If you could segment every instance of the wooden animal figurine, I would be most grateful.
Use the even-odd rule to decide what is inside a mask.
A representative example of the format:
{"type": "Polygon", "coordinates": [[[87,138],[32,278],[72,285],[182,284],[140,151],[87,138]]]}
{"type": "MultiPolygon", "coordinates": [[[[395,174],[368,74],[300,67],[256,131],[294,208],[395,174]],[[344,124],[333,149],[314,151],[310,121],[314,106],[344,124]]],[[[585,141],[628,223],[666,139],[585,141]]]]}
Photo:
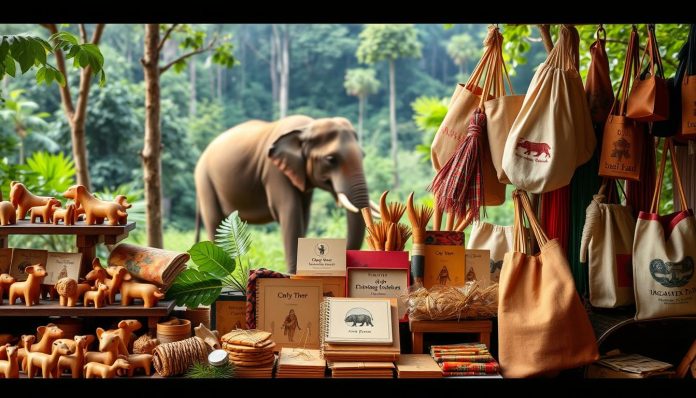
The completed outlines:
{"type": "Polygon", "coordinates": [[[84,293],[84,307],[88,306],[91,301],[96,309],[105,306],[108,293],[108,285],[101,283],[99,283],[96,290],[89,290],[84,293]]]}
{"type": "MultiPolygon", "coordinates": [[[[85,211],[84,207],[77,203],[73,203],[75,204],[74,221],[76,223],[81,220],[84,220],[85,211]]],[[[103,218],[102,221],[103,223],[103,218]]]]}
{"type": "Polygon", "coordinates": [[[14,306],[17,298],[21,299],[27,307],[29,307],[39,303],[41,290],[41,285],[46,275],[46,271],[44,267],[39,264],[35,264],[26,268],[24,272],[29,275],[26,281],[20,282],[15,282],[10,286],[9,303],[14,306]]]}
{"type": "Polygon", "coordinates": [[[18,346],[11,346],[7,345],[5,349],[7,360],[0,360],[0,377],[3,377],[7,379],[14,378],[19,378],[19,363],[17,359],[18,353],[18,346]]]}
{"type": "Polygon", "coordinates": [[[159,344],[159,340],[156,338],[151,338],[148,334],[144,334],[134,341],[133,346],[133,354],[153,354],[154,350],[159,344]]]}
{"type": "Polygon", "coordinates": [[[105,270],[111,277],[110,279],[106,279],[106,283],[109,287],[109,303],[115,303],[115,298],[116,294],[120,292],[122,284],[125,279],[128,272],[126,268],[122,266],[110,266],[105,270]]]}
{"type": "Polygon", "coordinates": [[[75,225],[75,205],[72,203],[66,205],[65,209],[61,208],[55,209],[52,221],[54,225],[58,225],[59,221],[63,221],[65,225],[75,225]]]}
{"type": "Polygon", "coordinates": [[[0,225],[4,226],[7,225],[11,225],[16,224],[16,208],[11,202],[7,201],[0,201],[0,225]]]}
{"type": "Polygon", "coordinates": [[[26,369],[28,378],[33,378],[38,370],[41,369],[43,379],[44,378],[57,378],[59,375],[57,369],[58,361],[61,356],[70,354],[70,349],[64,342],[54,341],[52,347],[51,354],[46,354],[42,352],[31,352],[27,354],[27,367],[26,369]]]}
{"type": "Polygon", "coordinates": [[[52,198],[48,197],[38,196],[31,193],[23,184],[16,181],[11,181],[10,198],[11,204],[16,208],[18,220],[24,220],[28,211],[33,207],[45,205],[52,198]]]}
{"type": "Polygon", "coordinates": [[[128,362],[130,363],[130,367],[127,373],[131,378],[137,369],[143,369],[146,376],[150,376],[151,374],[153,355],[149,354],[129,354],[128,357],[128,362]]]}
{"type": "Polygon", "coordinates": [[[106,365],[101,363],[95,362],[91,362],[87,363],[84,367],[84,374],[86,379],[95,378],[112,378],[115,376],[117,369],[129,370],[131,366],[127,360],[119,358],[111,365],[106,365]]]}
{"type": "Polygon", "coordinates": [[[121,306],[129,306],[133,299],[143,299],[143,308],[151,308],[157,305],[158,301],[165,296],[155,284],[133,282],[132,277],[130,273],[126,273],[124,280],[121,286],[121,306]]]}
{"type": "Polygon", "coordinates": [[[81,296],[94,288],[89,283],[79,283],[71,278],[61,278],[55,283],[55,288],[59,296],[59,305],[62,306],[74,307],[79,301],[81,296]]]}
{"type": "Polygon", "coordinates": [[[141,328],[142,324],[138,320],[132,319],[123,320],[118,323],[118,329],[107,330],[107,332],[115,333],[120,337],[121,343],[119,347],[119,355],[129,355],[131,346],[131,342],[133,337],[133,333],[141,328]]]}
{"type": "Polygon", "coordinates": [[[35,342],[36,338],[34,335],[22,335],[19,342],[18,357],[17,356],[18,363],[21,363],[21,369],[24,371],[26,368],[26,356],[28,352],[30,352],[32,344],[35,342]]]}
{"type": "Polygon", "coordinates": [[[72,378],[81,378],[85,361],[85,355],[88,345],[88,336],[74,336],[74,348],[71,348],[72,354],[60,357],[58,363],[58,374],[61,375],[66,370],[70,371],[72,378]]]}
{"type": "MultiPolygon", "coordinates": [[[[117,195],[114,200],[114,202],[120,205],[124,208],[124,211],[131,208],[133,206],[127,200],[126,196],[124,195],[117,195]]],[[[119,224],[124,225],[127,223],[127,214],[126,216],[120,217],[119,220],[119,224]]]]}
{"type": "Polygon", "coordinates": [[[53,215],[56,209],[61,207],[61,202],[51,197],[45,205],[33,207],[30,210],[30,222],[35,223],[37,219],[40,219],[42,223],[53,223],[53,215]]]}
{"type": "Polygon", "coordinates": [[[118,225],[121,219],[127,217],[126,209],[119,203],[103,201],[98,199],[88,192],[84,186],[80,185],[74,185],[65,192],[63,196],[74,200],[76,204],[81,205],[85,210],[85,221],[87,225],[95,225],[98,218],[108,219],[109,225],[118,225]]]}
{"type": "Polygon", "coordinates": [[[0,305],[2,304],[4,295],[6,291],[9,292],[9,288],[15,281],[15,280],[11,275],[7,274],[3,273],[5,274],[0,274],[0,305]]]}
{"type": "Polygon", "coordinates": [[[85,355],[85,362],[97,362],[109,365],[113,364],[119,357],[118,353],[120,342],[120,338],[118,334],[114,332],[108,332],[101,328],[97,328],[96,331],[99,342],[99,352],[88,351],[85,355]]]}

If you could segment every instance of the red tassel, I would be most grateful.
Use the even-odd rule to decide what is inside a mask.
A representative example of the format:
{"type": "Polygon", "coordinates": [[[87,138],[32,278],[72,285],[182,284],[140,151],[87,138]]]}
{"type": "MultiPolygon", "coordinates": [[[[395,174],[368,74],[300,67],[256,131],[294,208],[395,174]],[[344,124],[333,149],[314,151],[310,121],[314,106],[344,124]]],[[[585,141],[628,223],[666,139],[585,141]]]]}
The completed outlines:
{"type": "Polygon", "coordinates": [[[482,134],[486,134],[486,115],[481,109],[477,109],[472,115],[467,131],[467,135],[447,162],[437,173],[429,190],[433,192],[439,208],[459,218],[463,217],[470,208],[474,220],[479,220],[479,209],[484,203],[484,190],[482,172],[482,162],[481,155],[483,148],[483,139],[482,134]]]}

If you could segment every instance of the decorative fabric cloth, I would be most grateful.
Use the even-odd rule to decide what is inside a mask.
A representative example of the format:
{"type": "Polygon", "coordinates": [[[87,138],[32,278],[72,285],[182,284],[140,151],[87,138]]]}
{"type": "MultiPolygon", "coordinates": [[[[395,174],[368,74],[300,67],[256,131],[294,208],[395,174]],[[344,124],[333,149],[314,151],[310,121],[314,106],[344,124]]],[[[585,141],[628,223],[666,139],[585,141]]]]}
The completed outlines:
{"type": "Polygon", "coordinates": [[[289,278],[289,275],[270,270],[263,268],[250,271],[250,275],[248,279],[246,294],[246,321],[248,329],[256,329],[256,282],[258,278],[289,278]]]}

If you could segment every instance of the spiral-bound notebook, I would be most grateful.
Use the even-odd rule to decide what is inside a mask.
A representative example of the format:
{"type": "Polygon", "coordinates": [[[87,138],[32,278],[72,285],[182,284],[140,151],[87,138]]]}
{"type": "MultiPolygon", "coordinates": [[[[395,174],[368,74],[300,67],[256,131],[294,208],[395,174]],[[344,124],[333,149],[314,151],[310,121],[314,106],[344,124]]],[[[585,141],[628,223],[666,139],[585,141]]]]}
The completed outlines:
{"type": "Polygon", "coordinates": [[[322,325],[323,341],[327,343],[352,344],[379,344],[388,345],[393,343],[391,304],[390,299],[342,298],[325,298],[322,304],[322,325]]]}

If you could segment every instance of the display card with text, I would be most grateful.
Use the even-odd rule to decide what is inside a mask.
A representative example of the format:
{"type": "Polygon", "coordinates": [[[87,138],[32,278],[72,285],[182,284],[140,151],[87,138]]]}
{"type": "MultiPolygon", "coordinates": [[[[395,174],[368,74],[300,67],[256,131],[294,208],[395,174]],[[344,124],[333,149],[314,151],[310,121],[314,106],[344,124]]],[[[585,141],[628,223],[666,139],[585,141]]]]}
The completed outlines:
{"type": "Polygon", "coordinates": [[[346,274],[346,239],[303,238],[299,238],[297,252],[297,275],[343,276],[346,274]]]}
{"type": "Polygon", "coordinates": [[[434,245],[426,245],[425,250],[425,261],[424,288],[430,288],[437,285],[460,287],[465,285],[465,271],[466,267],[465,250],[464,246],[434,245]]]}
{"type": "Polygon", "coordinates": [[[378,344],[391,344],[393,340],[391,305],[390,299],[343,298],[326,298],[324,305],[326,321],[325,341],[329,343],[378,344]]]}
{"type": "MultiPolygon", "coordinates": [[[[354,298],[387,298],[392,297],[397,299],[408,292],[408,269],[384,269],[362,268],[348,268],[348,296],[354,298]]],[[[406,315],[407,305],[399,300],[398,303],[399,319],[402,319],[406,315]]]]}
{"type": "Polygon", "coordinates": [[[466,251],[466,282],[477,280],[479,283],[479,288],[485,288],[489,286],[491,282],[490,259],[490,250],[478,250],[470,249],[466,251]]]}
{"type": "Polygon", "coordinates": [[[28,276],[25,272],[25,269],[29,266],[39,264],[45,267],[48,253],[46,250],[26,249],[21,249],[15,248],[13,250],[10,270],[10,274],[14,277],[17,282],[26,280],[28,276]]]}
{"type": "Polygon", "coordinates": [[[67,277],[77,280],[79,279],[80,267],[81,265],[82,253],[71,253],[49,252],[47,256],[46,265],[46,275],[43,284],[49,285],[53,285],[60,279],[67,277]]]}

